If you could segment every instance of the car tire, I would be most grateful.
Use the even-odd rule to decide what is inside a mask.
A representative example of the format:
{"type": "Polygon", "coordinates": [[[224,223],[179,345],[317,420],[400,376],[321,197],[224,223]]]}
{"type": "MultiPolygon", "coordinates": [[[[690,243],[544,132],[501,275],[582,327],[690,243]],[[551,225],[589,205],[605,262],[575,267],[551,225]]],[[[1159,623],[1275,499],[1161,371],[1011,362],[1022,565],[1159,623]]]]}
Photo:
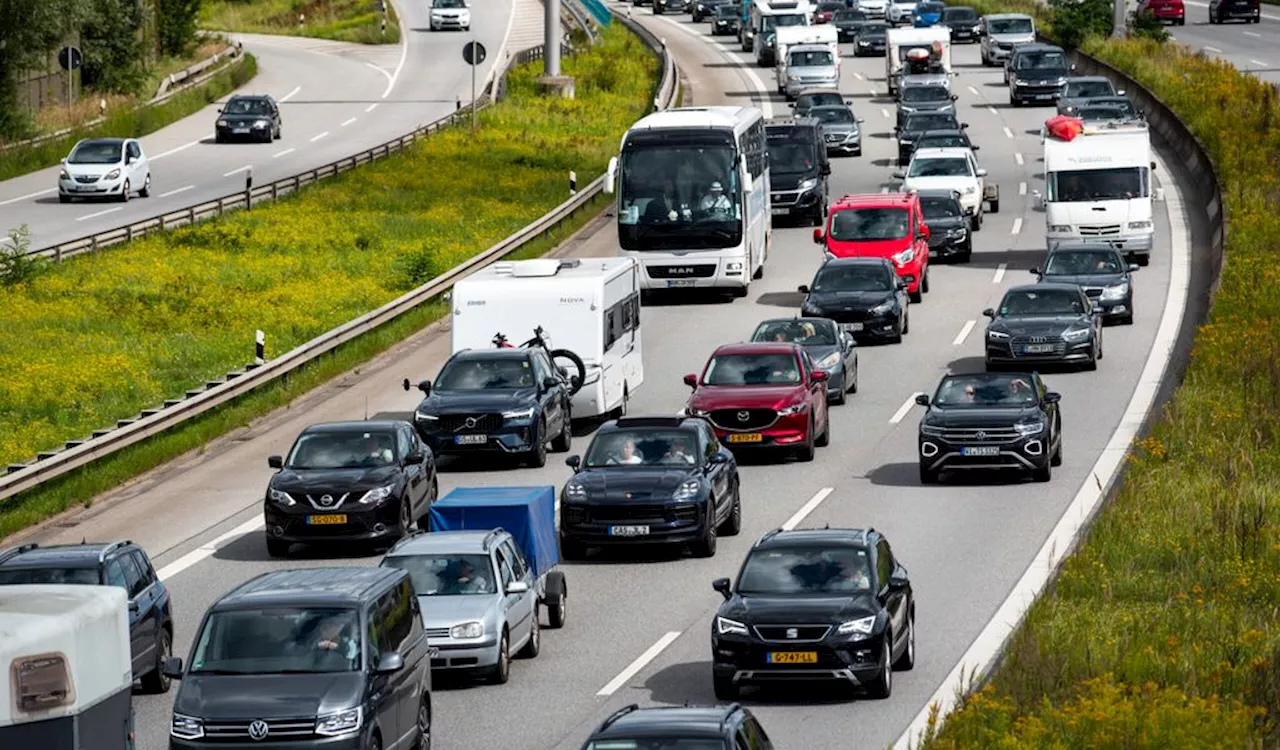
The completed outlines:
{"type": "Polygon", "coordinates": [[[552,571],[547,574],[545,584],[545,598],[544,602],[548,613],[549,627],[553,629],[559,629],[564,627],[567,617],[567,582],[562,571],[552,571]]]}
{"type": "Polygon", "coordinates": [[[939,473],[929,469],[922,464],[919,467],[919,471],[920,483],[923,485],[935,485],[939,483],[939,473]]]}
{"type": "Polygon", "coordinates": [[[417,720],[417,730],[418,736],[413,746],[414,750],[431,750],[431,711],[429,702],[426,700],[421,700],[417,720]]]}
{"type": "Polygon", "coordinates": [[[154,695],[167,693],[171,685],[171,678],[167,677],[163,671],[164,665],[171,654],[172,648],[172,636],[167,628],[161,628],[156,644],[157,659],[154,669],[142,677],[140,681],[142,689],[145,693],[154,695]]]}
{"type": "Polygon", "coordinates": [[[438,477],[433,476],[431,480],[431,486],[428,491],[427,498],[427,512],[414,521],[414,528],[420,531],[429,532],[429,523],[424,520],[428,518],[429,509],[439,497],[439,488],[438,477]]]}
{"type": "Polygon", "coordinates": [[[736,536],[741,532],[742,522],[742,514],[739,482],[735,478],[733,489],[733,497],[731,509],[728,517],[720,527],[719,533],[724,536],[736,536]]]}
{"type": "Polygon", "coordinates": [[[892,692],[892,678],[893,666],[891,662],[892,652],[890,645],[892,641],[892,632],[886,629],[883,639],[883,651],[882,658],[884,665],[877,677],[868,683],[867,689],[870,696],[877,699],[886,699],[890,697],[892,692]]]}
{"type": "Polygon", "coordinates": [[[1011,106],[1016,108],[1022,106],[1022,101],[1015,97],[1010,97],[1010,102],[1011,106]]]}
{"type": "Polygon", "coordinates": [[[914,623],[915,615],[913,604],[908,617],[906,640],[906,646],[902,654],[893,665],[893,668],[898,671],[909,671],[914,668],[915,654],[915,632],[914,623]]]}
{"type": "Polygon", "coordinates": [[[980,215],[976,214],[970,219],[970,232],[977,232],[981,230],[982,226],[982,219],[980,215]]]}
{"type": "Polygon", "coordinates": [[[800,462],[810,462],[814,460],[816,453],[815,426],[811,418],[809,428],[806,434],[806,439],[804,445],[799,448],[797,457],[800,462]]]}
{"type": "Polygon", "coordinates": [[[122,191],[118,200],[123,203],[127,203],[130,199],[132,187],[127,179],[126,179],[122,187],[122,191]]]}
{"type": "Polygon", "coordinates": [[[831,417],[828,409],[827,418],[822,433],[817,436],[815,440],[815,446],[820,447],[826,447],[830,444],[831,434],[831,417]]]}
{"type": "Polygon", "coordinates": [[[973,248],[972,238],[969,238],[965,246],[958,259],[958,262],[963,263],[970,263],[972,258],[973,248]]]}
{"type": "Polygon", "coordinates": [[[829,391],[828,402],[833,405],[845,405],[847,402],[847,397],[846,392],[843,387],[839,389],[837,389],[833,392],[829,391]]]}
{"type": "Polygon", "coordinates": [[[1051,461],[1046,461],[1043,466],[1034,468],[1032,472],[1032,477],[1035,482],[1044,483],[1051,481],[1052,477],[1052,468],[1051,461]]]}
{"type": "Polygon", "coordinates": [[[525,464],[532,468],[541,468],[546,465],[547,457],[546,422],[545,418],[540,421],[535,439],[537,444],[528,452],[525,464]]]}
{"type": "Polygon", "coordinates": [[[63,194],[59,194],[59,202],[64,204],[71,203],[71,196],[63,194]]]}
{"type": "Polygon", "coordinates": [[[1134,321],[1134,317],[1132,313],[1120,318],[1120,323],[1124,325],[1133,325],[1134,321]]]}
{"type": "Polygon", "coordinates": [[[409,536],[413,530],[413,522],[411,502],[409,497],[406,495],[400,499],[400,506],[398,512],[398,524],[400,528],[400,533],[398,538],[403,538],[409,536]]]}
{"type": "Polygon", "coordinates": [[[148,173],[145,178],[144,184],[139,191],[139,197],[144,198],[149,198],[151,194],[151,175],[148,173]]]}
{"type": "Polygon", "coordinates": [[[736,700],[739,696],[740,692],[739,686],[733,682],[732,676],[713,675],[713,688],[714,694],[717,700],[726,701],[736,700]]]}
{"type": "Polygon", "coordinates": [[[571,414],[566,412],[561,432],[552,442],[551,448],[554,452],[561,453],[571,451],[573,434],[572,433],[571,414]]]}
{"type": "Polygon", "coordinates": [[[291,545],[291,543],[282,540],[266,538],[266,546],[268,555],[273,558],[288,558],[291,545]]]}
{"type": "Polygon", "coordinates": [[[587,555],[587,547],[578,541],[567,538],[562,534],[559,541],[560,547],[561,558],[566,561],[576,561],[584,559],[587,555]]]}
{"type": "MultiPolygon", "coordinates": [[[[922,302],[922,292],[923,282],[918,286],[917,291],[908,293],[911,304],[912,302],[917,304],[922,302]]],[[[905,324],[904,326],[904,333],[906,333],[905,324]]]]}
{"type": "Polygon", "coordinates": [[[1058,444],[1051,455],[1050,461],[1050,465],[1055,467],[1063,465],[1063,449],[1061,436],[1059,434],[1058,444]]]}
{"type": "Polygon", "coordinates": [[[535,602],[533,614],[531,618],[531,629],[529,638],[518,654],[519,658],[526,659],[536,658],[540,652],[540,627],[538,607],[535,602]]]}
{"type": "Polygon", "coordinates": [[[927,268],[926,268],[921,281],[921,294],[927,294],[930,290],[930,283],[929,272],[927,268]]]}
{"type": "Polygon", "coordinates": [[[498,660],[496,664],[489,668],[488,681],[492,684],[505,684],[509,681],[510,675],[510,671],[509,634],[504,630],[501,636],[498,646],[498,660]]]}
{"type": "Polygon", "coordinates": [[[1000,203],[999,199],[997,199],[988,201],[989,212],[993,214],[999,214],[999,207],[1000,203]]]}
{"type": "Polygon", "coordinates": [[[1098,359],[1096,355],[1091,357],[1085,364],[1083,368],[1086,371],[1096,371],[1098,368],[1098,359]]]}
{"type": "Polygon", "coordinates": [[[709,507],[707,519],[701,537],[690,545],[694,557],[701,558],[710,558],[715,556],[718,545],[718,531],[713,507],[709,507]]]}

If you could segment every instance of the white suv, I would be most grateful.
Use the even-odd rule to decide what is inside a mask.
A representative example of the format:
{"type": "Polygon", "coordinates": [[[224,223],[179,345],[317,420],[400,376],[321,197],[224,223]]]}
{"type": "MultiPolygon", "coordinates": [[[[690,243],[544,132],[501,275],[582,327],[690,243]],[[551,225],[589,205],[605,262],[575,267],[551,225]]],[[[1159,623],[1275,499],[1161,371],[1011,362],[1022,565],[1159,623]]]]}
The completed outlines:
{"type": "Polygon", "coordinates": [[[984,203],[988,205],[991,213],[997,213],[999,208],[998,186],[986,183],[987,170],[978,167],[973,151],[966,148],[927,148],[916,150],[906,169],[894,171],[894,177],[903,180],[902,192],[911,192],[940,189],[954,191],[959,194],[959,202],[970,219],[971,228],[974,232],[980,229],[984,213],[984,203]]]}

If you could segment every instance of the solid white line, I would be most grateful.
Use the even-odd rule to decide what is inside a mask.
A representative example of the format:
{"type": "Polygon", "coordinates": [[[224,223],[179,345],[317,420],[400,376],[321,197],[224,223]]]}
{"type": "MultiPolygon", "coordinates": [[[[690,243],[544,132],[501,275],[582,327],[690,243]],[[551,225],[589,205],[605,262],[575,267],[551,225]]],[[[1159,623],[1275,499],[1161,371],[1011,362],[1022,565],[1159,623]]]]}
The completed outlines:
{"type": "Polygon", "coordinates": [[[974,95],[979,97],[980,93],[975,87],[970,85],[966,88],[974,95]]]}
{"type": "Polygon", "coordinates": [[[311,138],[309,142],[315,142],[327,136],[329,131],[325,131],[311,138]]]}
{"type": "MultiPolygon", "coordinates": [[[[719,46],[715,48],[725,60],[738,64],[740,68],[740,72],[746,76],[749,82],[757,92],[758,104],[766,119],[773,117],[773,107],[770,90],[755,71],[753,60],[750,64],[742,58],[731,53],[719,46]]],[[[710,40],[706,36],[691,29],[686,24],[682,24],[664,16],[660,16],[656,19],[672,28],[700,40],[704,43],[710,44],[710,40]]]]}
{"type": "Polygon", "coordinates": [[[1023,182],[1019,182],[1019,195],[1024,197],[1027,193],[1027,183],[1023,182]]]}
{"type": "Polygon", "coordinates": [[[252,165],[245,165],[241,167],[228,172],[224,173],[223,177],[229,177],[234,175],[251,169],[252,165]]]}
{"type": "Polygon", "coordinates": [[[889,420],[889,424],[896,424],[902,421],[909,412],[915,405],[915,398],[924,392],[913,392],[899,408],[889,420]]]}
{"type": "Polygon", "coordinates": [[[0,206],[6,205],[27,200],[33,198],[50,193],[55,192],[57,188],[51,188],[39,191],[20,196],[0,202],[0,206]]]}
{"type": "Polygon", "coordinates": [[[199,144],[202,141],[196,140],[149,157],[151,161],[169,156],[199,144]]]}
{"type": "Polygon", "coordinates": [[[286,95],[279,100],[282,103],[288,100],[294,96],[300,91],[301,87],[297,86],[291,91],[286,95]]]}
{"type": "Polygon", "coordinates": [[[887,109],[882,108],[880,111],[883,117],[887,119],[890,115],[887,109]]]}
{"type": "Polygon", "coordinates": [[[1247,31],[1242,32],[1246,35],[1256,38],[1261,38],[1261,34],[1255,32],[1247,31]]]}
{"type": "Polygon", "coordinates": [[[1250,58],[1249,62],[1260,67],[1268,67],[1268,63],[1250,58]]]}
{"type": "Polygon", "coordinates": [[[264,522],[262,518],[256,518],[242,524],[234,529],[219,536],[160,569],[157,573],[157,577],[163,581],[169,579],[201,562],[214,554],[223,543],[264,527],[264,522]]]}
{"type": "Polygon", "coordinates": [[[95,218],[121,210],[124,207],[115,207],[76,218],[76,221],[82,221],[95,218]]]}
{"type": "Polygon", "coordinates": [[[364,111],[367,113],[371,112],[379,105],[376,103],[369,105],[364,111]]]}
{"type": "Polygon", "coordinates": [[[341,127],[345,127],[357,121],[358,118],[353,117],[341,123],[341,127]]]}
{"type": "Polygon", "coordinates": [[[638,673],[682,634],[678,631],[669,631],[614,678],[597,692],[596,696],[610,696],[638,673]]]}
{"type": "Polygon", "coordinates": [[[827,487],[820,490],[812,497],[790,518],[783,524],[781,528],[786,531],[793,530],[827,498],[830,494],[834,492],[834,488],[827,487]]]}
{"type": "Polygon", "coordinates": [[[993,278],[992,283],[999,284],[1002,280],[1007,269],[1007,263],[1000,263],[996,269],[993,278]]]}
{"type": "Polygon", "coordinates": [[[1011,230],[1011,234],[1016,235],[1020,233],[1022,227],[1023,221],[1022,217],[1018,217],[1014,219],[1013,225],[1011,230]]]}
{"type": "Polygon", "coordinates": [[[1008,126],[1003,127],[1003,131],[1007,138],[1012,139],[1014,138],[1014,134],[1008,126]]]}
{"type": "Polygon", "coordinates": [[[296,150],[293,148],[289,148],[274,154],[272,158],[278,158],[286,155],[296,150]]]}
{"type": "Polygon", "coordinates": [[[189,185],[184,187],[169,191],[161,194],[156,197],[160,198],[164,198],[172,196],[189,190],[194,189],[195,185],[189,185]]]}
{"type": "Polygon", "coordinates": [[[1221,54],[1222,50],[1218,48],[1211,46],[1205,46],[1201,49],[1217,54],[1221,54]]]}
{"type": "Polygon", "coordinates": [[[387,86],[381,97],[382,99],[386,99],[393,89],[406,62],[408,45],[404,35],[402,34],[400,45],[401,51],[399,61],[394,71],[389,77],[387,86]]]}
{"type": "Polygon", "coordinates": [[[1014,153],[1015,162],[1019,165],[1024,165],[1024,156],[1020,153],[1014,153]]]}
{"type": "Polygon", "coordinates": [[[957,346],[961,345],[975,326],[976,324],[976,320],[969,320],[964,325],[959,333],[953,341],[953,345],[957,346]]]}
{"type": "MultiPolygon", "coordinates": [[[[387,79],[389,83],[392,81],[390,73],[382,68],[370,62],[366,62],[365,65],[377,71],[383,75],[387,79]]],[[[382,97],[385,98],[385,93],[382,97]]]]}

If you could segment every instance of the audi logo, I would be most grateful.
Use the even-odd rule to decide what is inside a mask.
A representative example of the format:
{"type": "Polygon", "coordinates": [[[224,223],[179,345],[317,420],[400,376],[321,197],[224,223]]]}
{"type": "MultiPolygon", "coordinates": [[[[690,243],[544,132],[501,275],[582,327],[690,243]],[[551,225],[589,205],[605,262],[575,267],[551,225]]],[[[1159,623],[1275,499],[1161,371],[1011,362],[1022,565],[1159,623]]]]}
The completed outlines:
{"type": "Polygon", "coordinates": [[[248,726],[248,733],[251,739],[258,741],[265,739],[269,733],[269,726],[264,720],[255,720],[248,726]]]}
{"type": "Polygon", "coordinates": [[[745,410],[737,412],[737,419],[741,422],[747,422],[750,418],[750,412],[745,410]]]}

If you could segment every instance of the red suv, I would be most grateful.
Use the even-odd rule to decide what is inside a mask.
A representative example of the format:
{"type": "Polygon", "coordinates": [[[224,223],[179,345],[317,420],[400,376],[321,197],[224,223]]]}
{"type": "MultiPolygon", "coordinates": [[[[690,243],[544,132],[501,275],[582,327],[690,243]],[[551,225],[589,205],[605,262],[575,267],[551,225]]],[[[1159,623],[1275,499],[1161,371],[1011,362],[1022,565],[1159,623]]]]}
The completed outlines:
{"type": "Polygon", "coordinates": [[[686,375],[683,381],[694,390],[684,410],[690,415],[705,418],[711,423],[719,439],[731,449],[763,447],[796,451],[801,461],[813,461],[816,447],[829,445],[830,432],[826,390],[827,373],[817,368],[802,346],[788,342],[754,342],[725,345],[715,349],[700,378],[697,374],[686,375]]]}
{"type": "Polygon", "coordinates": [[[928,240],[931,232],[926,225],[920,198],[916,193],[846,195],[829,206],[826,233],[821,229],[814,229],[814,243],[825,245],[825,252],[828,257],[879,257],[891,260],[897,273],[905,282],[912,302],[921,302],[922,294],[929,291],[928,266],[928,240]]]}
{"type": "Polygon", "coordinates": [[[1145,12],[1149,12],[1157,19],[1163,22],[1169,22],[1177,26],[1185,25],[1185,6],[1183,0],[1141,0],[1136,10],[1136,14],[1140,15],[1145,12]]]}

